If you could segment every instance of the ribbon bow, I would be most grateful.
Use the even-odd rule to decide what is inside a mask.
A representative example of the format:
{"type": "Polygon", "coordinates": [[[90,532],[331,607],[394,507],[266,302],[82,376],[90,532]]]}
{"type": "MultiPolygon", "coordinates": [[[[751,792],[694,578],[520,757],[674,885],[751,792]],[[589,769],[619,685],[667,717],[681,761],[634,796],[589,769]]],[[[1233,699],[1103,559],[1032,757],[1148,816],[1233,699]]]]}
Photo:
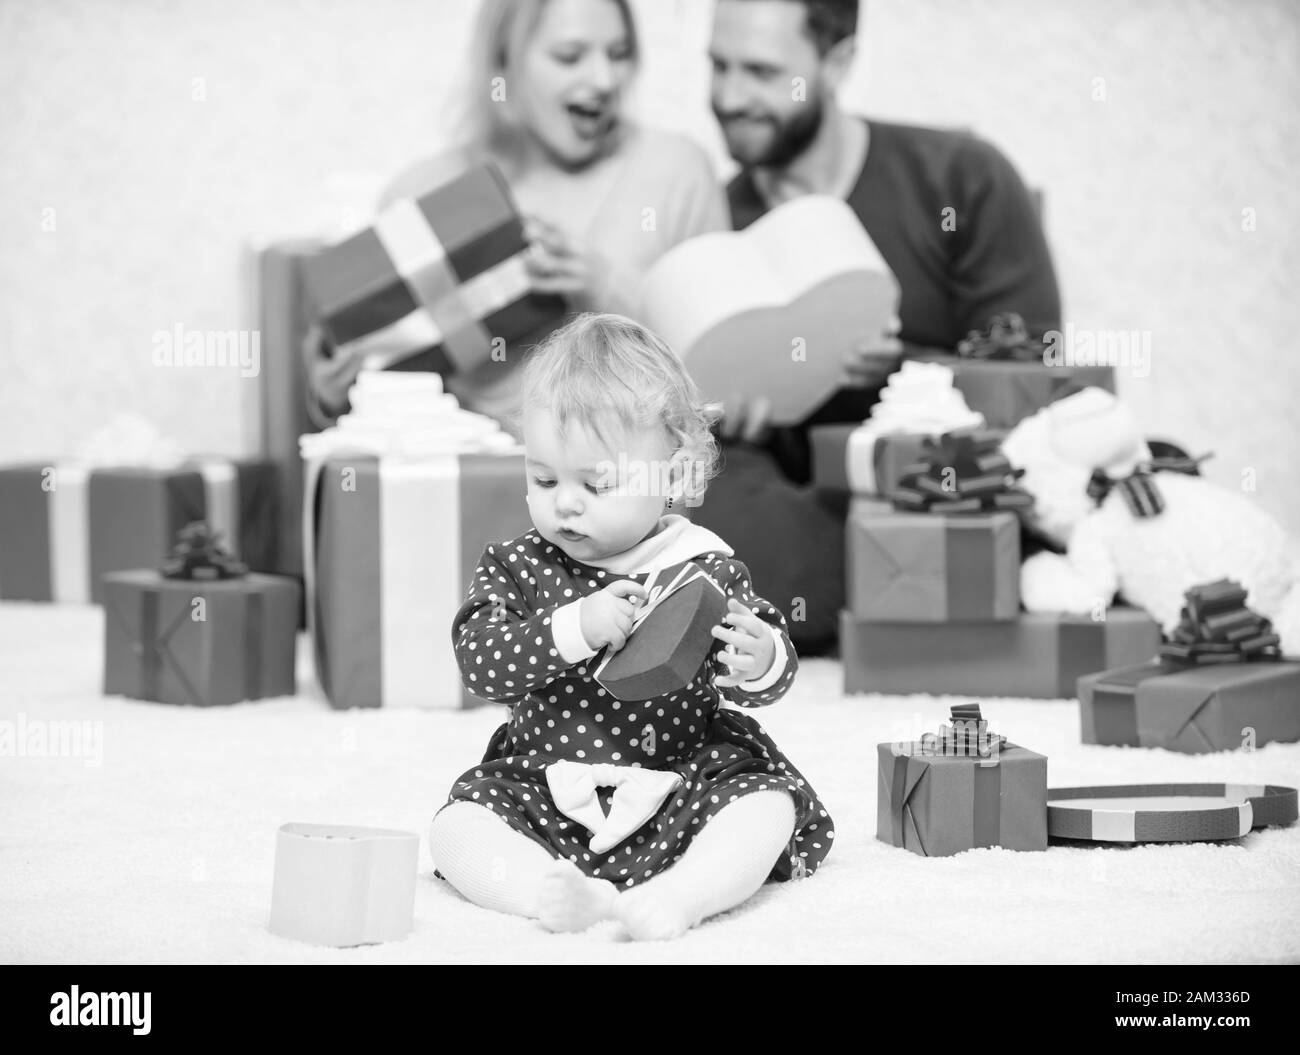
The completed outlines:
{"type": "Polygon", "coordinates": [[[248,573],[247,565],[237,560],[220,545],[221,532],[213,532],[206,521],[198,520],[186,525],[178,534],[172,553],[161,568],[162,576],[172,579],[213,580],[240,578],[248,573]]]}
{"type": "Polygon", "coordinates": [[[888,494],[897,508],[910,511],[954,514],[1028,508],[1034,497],[1014,484],[1024,471],[1014,468],[1000,449],[1000,439],[996,433],[967,428],[948,432],[938,438],[928,437],[924,440],[920,460],[902,469],[898,487],[888,494]]]}
{"type": "Polygon", "coordinates": [[[1188,475],[1198,475],[1200,462],[1212,456],[1208,453],[1197,457],[1171,457],[1154,459],[1137,466],[1129,476],[1114,480],[1101,468],[1094,470],[1087,485],[1087,494],[1099,507],[1113,489],[1118,488],[1131,514],[1139,519],[1155,516],[1164,511],[1165,502],[1154,479],[1153,473],[1164,471],[1178,472],[1188,475]]]}
{"type": "Polygon", "coordinates": [[[922,735],[923,753],[950,755],[960,757],[983,757],[994,756],[1006,742],[1005,738],[989,731],[987,720],[983,719],[979,703],[952,705],[951,712],[952,726],[941,725],[938,734],[928,733],[922,735]]]}
{"type": "Polygon", "coordinates": [[[599,853],[618,845],[656,814],[666,798],[683,784],[683,779],[678,773],[605,763],[590,764],[561,760],[549,764],[545,772],[552,799],[560,812],[583,825],[592,833],[589,845],[590,851],[599,853]],[[613,787],[614,791],[608,815],[603,812],[597,793],[597,787],[613,787]]]}
{"type": "Polygon", "coordinates": [[[1042,362],[1046,346],[1043,340],[1030,335],[1022,318],[1018,313],[1009,312],[994,315],[985,331],[971,330],[957,346],[956,352],[961,358],[978,359],[1032,361],[1042,362]]]}
{"type": "Polygon", "coordinates": [[[1161,646],[1160,653],[1163,658],[1195,665],[1279,660],[1281,656],[1279,636],[1273,632],[1271,622],[1245,606],[1247,591],[1233,580],[1223,579],[1193,587],[1186,592],[1179,625],[1171,635],[1171,641],[1161,646]]]}

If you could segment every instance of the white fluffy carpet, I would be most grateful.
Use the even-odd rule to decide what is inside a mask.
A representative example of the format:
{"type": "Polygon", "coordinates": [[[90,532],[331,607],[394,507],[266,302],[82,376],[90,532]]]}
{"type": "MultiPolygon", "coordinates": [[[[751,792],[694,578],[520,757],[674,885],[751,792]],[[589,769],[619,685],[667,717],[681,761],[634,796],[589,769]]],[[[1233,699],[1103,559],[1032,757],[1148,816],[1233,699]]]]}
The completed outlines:
{"type": "MultiPolygon", "coordinates": [[[[306,666],[300,668],[300,697],[205,711],[100,696],[102,618],[99,609],[0,603],[0,722],[102,721],[102,759],[0,756],[0,961],[86,963],[167,962],[429,962],[776,963],[853,962],[1276,962],[1300,960],[1300,827],[1256,832],[1236,843],[1115,848],[1057,847],[1035,854],[983,849],[940,860],[920,857],[875,840],[876,743],[910,738],[947,717],[947,701],[926,697],[841,696],[838,663],[806,661],[792,694],[762,715],[764,724],[817,788],[836,822],[836,846],[823,869],[806,882],[767,886],[753,901],[670,944],[633,944],[610,922],[578,936],[551,936],[531,922],[476,909],[435,879],[422,835],[454,776],[477,761],[502,712],[332,711],[310,692],[306,666]],[[407,940],[350,950],[317,948],[274,937],[267,931],[276,827],[289,820],[408,828],[422,837],[414,932],[407,940]]],[[[983,701],[994,728],[1049,757],[1049,786],[1170,781],[1300,784],[1300,744],[1205,756],[1080,745],[1076,702],[983,701]]]]}

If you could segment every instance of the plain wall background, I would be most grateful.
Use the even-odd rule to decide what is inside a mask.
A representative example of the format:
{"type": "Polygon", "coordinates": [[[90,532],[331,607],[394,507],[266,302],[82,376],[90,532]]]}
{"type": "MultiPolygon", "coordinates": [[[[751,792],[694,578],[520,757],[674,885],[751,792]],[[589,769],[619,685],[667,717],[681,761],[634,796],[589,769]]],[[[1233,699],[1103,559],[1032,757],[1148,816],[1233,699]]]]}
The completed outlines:
{"type": "MultiPolygon", "coordinates": [[[[152,334],[160,329],[226,330],[247,326],[241,257],[250,242],[301,234],[338,234],[364,219],[381,185],[407,163],[446,142],[450,100],[465,89],[461,61],[475,4],[451,0],[45,0],[3,0],[0,20],[0,458],[53,458],[69,453],[117,411],[138,412],[193,452],[247,453],[253,440],[243,424],[253,385],[234,369],[165,369],[152,365],[152,334]]],[[[1291,458],[1300,445],[1297,283],[1300,271],[1300,6],[1286,0],[1056,0],[868,0],[846,106],[882,118],[974,129],[1000,146],[1047,199],[1045,217],[1070,323],[1081,329],[1150,331],[1154,363],[1147,379],[1121,372],[1120,387],[1151,433],[1215,453],[1206,475],[1234,488],[1251,471],[1260,501],[1300,534],[1300,477],[1291,458]],[[1255,230],[1242,229],[1245,209],[1253,210],[1255,230]]],[[[727,167],[707,106],[709,0],[643,0],[636,4],[648,55],[636,107],[647,121],[691,132],[727,167]]]]}

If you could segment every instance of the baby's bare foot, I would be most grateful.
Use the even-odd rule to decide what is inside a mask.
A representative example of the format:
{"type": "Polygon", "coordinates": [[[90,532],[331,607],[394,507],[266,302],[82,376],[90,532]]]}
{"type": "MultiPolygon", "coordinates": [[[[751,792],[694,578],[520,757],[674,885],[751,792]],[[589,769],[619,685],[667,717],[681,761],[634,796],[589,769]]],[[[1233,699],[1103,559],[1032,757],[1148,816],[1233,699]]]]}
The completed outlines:
{"type": "Polygon", "coordinates": [[[539,922],[547,929],[554,932],[575,932],[585,930],[597,922],[610,917],[618,893],[610,882],[586,877],[573,862],[565,860],[556,862],[542,879],[537,900],[539,922]]]}
{"type": "Polygon", "coordinates": [[[625,928],[634,940],[643,941],[671,940],[685,934],[694,924],[686,904],[660,881],[646,886],[633,888],[620,894],[614,906],[613,915],[625,928]]]}

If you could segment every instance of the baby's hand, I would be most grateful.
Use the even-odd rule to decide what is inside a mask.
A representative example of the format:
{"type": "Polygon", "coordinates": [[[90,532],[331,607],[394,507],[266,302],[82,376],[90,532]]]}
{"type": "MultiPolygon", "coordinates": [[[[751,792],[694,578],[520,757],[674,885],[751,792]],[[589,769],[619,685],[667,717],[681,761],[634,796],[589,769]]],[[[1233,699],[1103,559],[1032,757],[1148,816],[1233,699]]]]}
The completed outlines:
{"type": "Polygon", "coordinates": [[[730,644],[717,652],[717,657],[730,668],[731,673],[717,678],[714,683],[720,687],[728,687],[759,678],[769,670],[775,658],[775,648],[770,627],[756,616],[751,610],[732,598],[728,600],[728,612],[723,618],[723,622],[731,624],[731,628],[716,626],[712,629],[713,636],[730,644]]]}
{"type": "Polygon", "coordinates": [[[579,610],[580,628],[589,647],[597,650],[607,644],[613,652],[621,649],[625,643],[638,607],[646,597],[645,587],[631,580],[613,581],[601,591],[583,598],[579,610]]]}

